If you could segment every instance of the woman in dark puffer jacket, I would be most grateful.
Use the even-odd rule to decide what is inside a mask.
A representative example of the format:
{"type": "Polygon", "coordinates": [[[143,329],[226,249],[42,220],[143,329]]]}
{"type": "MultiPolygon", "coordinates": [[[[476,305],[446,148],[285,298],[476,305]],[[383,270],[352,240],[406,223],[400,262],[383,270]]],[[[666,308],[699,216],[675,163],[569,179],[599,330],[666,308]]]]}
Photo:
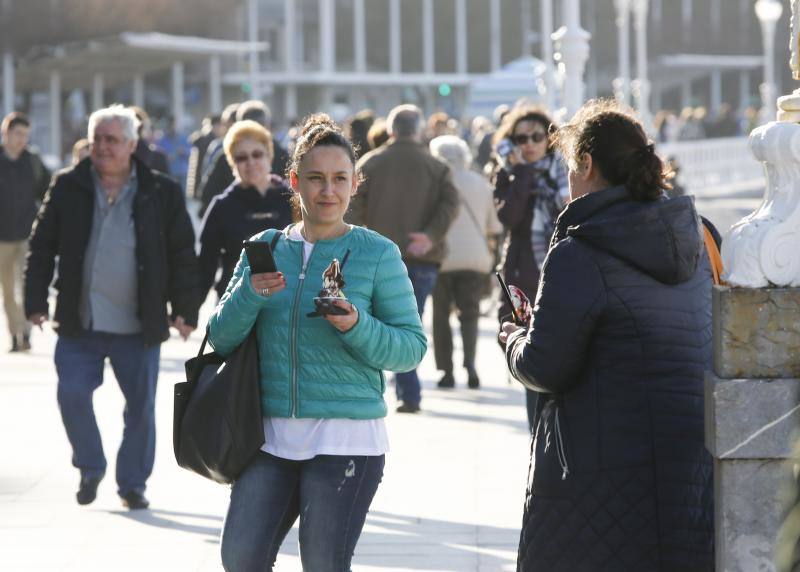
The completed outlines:
{"type": "Polygon", "coordinates": [[[690,197],[666,199],[663,166],[639,123],[610,102],[592,101],[582,108],[571,123],[555,133],[556,141],[569,165],[570,203],[559,218],[538,290],[533,317],[527,330],[505,322],[500,338],[507,342],[507,362],[515,378],[541,394],[518,558],[518,571],[709,572],[713,569],[713,485],[711,460],[704,447],[703,376],[711,361],[711,275],[702,240],[700,222],[690,197]]]}

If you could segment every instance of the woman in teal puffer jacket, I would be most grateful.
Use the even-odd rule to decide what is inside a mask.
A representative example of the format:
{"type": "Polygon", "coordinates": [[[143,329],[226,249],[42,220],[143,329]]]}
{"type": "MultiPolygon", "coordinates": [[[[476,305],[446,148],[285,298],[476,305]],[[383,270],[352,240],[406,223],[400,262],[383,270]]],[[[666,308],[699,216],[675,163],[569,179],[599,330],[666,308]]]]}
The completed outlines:
{"type": "Polygon", "coordinates": [[[252,274],[244,252],[210,321],[210,342],[219,353],[228,354],[255,328],[258,336],[264,422],[266,442],[261,451],[234,484],[222,536],[222,561],[226,570],[271,570],[281,543],[299,515],[300,521],[300,549],[303,568],[316,571],[347,571],[370,504],[381,479],[388,442],[383,418],[386,414],[384,370],[407,371],[420,363],[427,346],[411,285],[397,245],[375,232],[346,224],[343,219],[358,183],[353,147],[329,117],[321,114],[307,118],[289,168],[289,181],[302,214],[302,222],[280,231],[270,229],[252,238],[272,243],[278,273],[252,274]],[[322,287],[322,274],[335,258],[342,262],[345,298],[333,301],[345,314],[315,316],[314,299],[322,287]]]}

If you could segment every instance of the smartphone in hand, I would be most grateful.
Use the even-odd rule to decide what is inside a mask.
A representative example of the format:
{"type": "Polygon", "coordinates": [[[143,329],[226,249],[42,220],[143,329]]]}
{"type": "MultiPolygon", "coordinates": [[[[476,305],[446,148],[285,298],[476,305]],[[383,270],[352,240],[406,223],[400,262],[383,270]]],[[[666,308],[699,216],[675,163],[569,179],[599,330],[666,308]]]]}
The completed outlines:
{"type": "Polygon", "coordinates": [[[509,288],[499,272],[494,272],[506,299],[512,311],[512,317],[515,324],[519,326],[528,327],[528,322],[531,316],[531,311],[530,302],[527,297],[520,289],[513,285],[509,288]],[[514,289],[514,295],[513,297],[510,288],[514,289]]]}
{"type": "Polygon", "coordinates": [[[251,270],[251,274],[273,273],[278,271],[269,243],[265,241],[244,241],[243,246],[249,262],[251,270]]]}

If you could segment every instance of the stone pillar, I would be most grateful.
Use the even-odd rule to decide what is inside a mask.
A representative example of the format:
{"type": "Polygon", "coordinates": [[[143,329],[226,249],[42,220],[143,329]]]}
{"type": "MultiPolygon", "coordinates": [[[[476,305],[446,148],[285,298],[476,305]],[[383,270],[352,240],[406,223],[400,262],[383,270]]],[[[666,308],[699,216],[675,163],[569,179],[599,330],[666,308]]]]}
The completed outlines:
{"type": "Polygon", "coordinates": [[[174,62],[172,65],[171,81],[172,85],[172,109],[174,126],[177,133],[182,133],[184,126],[184,114],[185,110],[184,89],[184,66],[183,62],[174,62]]]}
{"type": "Polygon", "coordinates": [[[786,461],[791,455],[794,433],[800,424],[800,353],[789,348],[800,348],[800,290],[793,288],[769,288],[757,289],[716,286],[713,293],[714,335],[714,370],[707,373],[705,392],[706,416],[706,445],[714,459],[715,499],[716,571],[723,572],[775,571],[773,561],[776,535],[783,515],[783,495],[790,471],[786,461]]]}
{"type": "Polygon", "coordinates": [[[132,77],[132,98],[133,104],[142,108],[145,108],[145,85],[144,74],[138,73],[132,77]]]}
{"type": "MultiPolygon", "coordinates": [[[[782,492],[789,482],[792,441],[800,424],[800,267],[800,123],[800,90],[778,101],[781,122],[771,122],[754,130],[750,137],[750,149],[766,170],[765,198],[758,209],[733,226],[722,243],[723,278],[729,286],[715,287],[713,294],[714,334],[714,365],[706,380],[706,444],[715,461],[716,570],[729,572],[774,571],[776,537],[784,510],[782,492]]],[[[791,64],[797,78],[800,67],[791,64]]],[[[795,39],[793,50],[800,50],[800,45],[795,39]]]]}
{"type": "Polygon", "coordinates": [[[51,71],[49,80],[50,128],[50,153],[56,156],[60,160],[62,159],[61,150],[61,140],[62,136],[61,125],[61,76],[59,71],[51,71]]]}
{"type": "Polygon", "coordinates": [[[354,16],[354,46],[355,68],[356,72],[363,73],[367,72],[366,57],[366,20],[364,0],[354,0],[353,10],[354,16]]]}
{"type": "Polygon", "coordinates": [[[284,44],[283,48],[284,54],[284,67],[285,71],[290,72],[294,71],[296,64],[295,43],[297,39],[295,30],[297,26],[296,21],[296,7],[295,0],[284,0],[284,37],[283,35],[284,44]]]}
{"type": "Polygon", "coordinates": [[[648,131],[652,128],[652,120],[650,108],[650,84],[648,74],[647,29],[647,20],[649,5],[649,0],[633,0],[632,6],[636,36],[636,58],[637,78],[633,86],[633,91],[636,101],[636,105],[640,120],[648,131]]]}
{"type": "Polygon", "coordinates": [[[3,53],[3,116],[4,116],[14,111],[15,103],[15,80],[14,59],[13,55],[9,50],[3,53]]]}
{"type": "Polygon", "coordinates": [[[221,59],[219,55],[212,55],[209,59],[209,109],[211,113],[218,113],[222,111],[222,92],[221,69],[221,59]]]}
{"type": "Polygon", "coordinates": [[[434,73],[435,61],[434,26],[434,11],[433,0],[423,0],[422,7],[422,26],[423,48],[423,70],[425,74],[431,75],[434,73]]]}
{"type": "Polygon", "coordinates": [[[455,40],[456,50],[456,70],[458,74],[466,74],[468,71],[468,56],[467,33],[468,28],[467,15],[466,0],[456,0],[455,7],[455,28],[456,36],[455,40]]]}
{"type": "Polygon", "coordinates": [[[501,42],[502,38],[501,29],[501,7],[500,0],[490,0],[490,70],[493,72],[499,70],[502,64],[502,46],[501,42]]]}
{"type": "Polygon", "coordinates": [[[402,65],[401,56],[401,8],[399,0],[390,0],[389,7],[389,25],[390,61],[390,72],[393,74],[400,74],[402,65]]]}
{"type": "Polygon", "coordinates": [[[331,74],[335,71],[336,53],[335,24],[335,5],[334,0],[319,0],[319,32],[320,68],[323,73],[331,74]]]}
{"type": "MultiPolygon", "coordinates": [[[[259,14],[257,0],[248,0],[247,8],[248,28],[248,40],[251,44],[251,48],[248,55],[249,81],[251,90],[249,99],[261,99],[259,52],[256,43],[258,42],[259,14]]],[[[180,126],[176,129],[180,132],[180,126]]]]}
{"type": "Polygon", "coordinates": [[[91,102],[93,111],[100,109],[104,107],[104,79],[103,74],[97,73],[93,75],[92,88],[92,95],[91,102]]]}

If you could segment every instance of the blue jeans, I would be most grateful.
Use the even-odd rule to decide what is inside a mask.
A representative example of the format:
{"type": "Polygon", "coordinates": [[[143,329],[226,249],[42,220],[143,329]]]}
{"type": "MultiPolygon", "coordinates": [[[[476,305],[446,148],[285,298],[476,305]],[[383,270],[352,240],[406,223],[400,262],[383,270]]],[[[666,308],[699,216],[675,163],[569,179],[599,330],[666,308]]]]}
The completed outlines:
{"type": "Polygon", "coordinates": [[[286,460],[261,451],[233,484],[230,503],[222,532],[221,549],[223,567],[227,572],[272,570],[280,546],[296,519],[300,517],[299,534],[300,553],[303,569],[312,572],[347,572],[370,505],[383,475],[385,456],[344,456],[320,455],[305,461],[286,460]]]}
{"type": "MultiPolygon", "coordinates": [[[[422,317],[427,299],[434,289],[438,273],[438,267],[431,264],[408,264],[407,269],[414,291],[420,317],[422,317]]],[[[419,406],[421,399],[421,386],[416,369],[410,371],[396,374],[396,390],[397,398],[403,402],[419,406]]]]}
{"type": "Polygon", "coordinates": [[[72,463],[80,470],[82,477],[102,477],[106,469],[106,460],[94,412],[92,398],[93,392],[102,384],[105,360],[108,358],[125,399],[123,439],[116,458],[116,477],[120,496],[132,491],[144,492],[147,480],[152,471],[155,451],[155,423],[154,410],[156,386],[159,368],[160,346],[145,346],[141,334],[127,335],[93,332],[89,332],[78,337],[59,337],[55,348],[55,363],[58,376],[57,398],[63,422],[73,451],[72,463]]]}

